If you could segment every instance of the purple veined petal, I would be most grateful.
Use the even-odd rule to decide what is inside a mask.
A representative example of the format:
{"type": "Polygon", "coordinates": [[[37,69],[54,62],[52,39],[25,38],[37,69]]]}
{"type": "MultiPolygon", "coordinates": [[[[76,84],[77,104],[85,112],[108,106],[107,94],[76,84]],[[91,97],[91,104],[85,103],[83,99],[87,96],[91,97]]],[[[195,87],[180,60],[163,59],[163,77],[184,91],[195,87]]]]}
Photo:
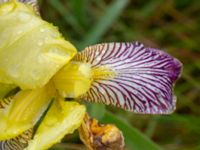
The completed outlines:
{"type": "Polygon", "coordinates": [[[86,62],[90,63],[93,69],[100,67],[104,67],[108,68],[116,75],[111,77],[105,76],[98,76],[93,82],[90,89],[83,97],[86,101],[98,102],[106,104],[110,104],[136,113],[153,114],[167,114],[173,112],[175,108],[176,98],[173,93],[173,87],[175,82],[180,76],[182,68],[182,65],[180,61],[166,53],[160,50],[152,48],[144,47],[144,45],[138,42],[134,42],[132,43],[109,43],[93,45],[88,47],[77,55],[73,60],[79,61],[86,62]]]}
{"type": "Polygon", "coordinates": [[[37,8],[38,10],[38,4],[37,0],[17,0],[20,2],[30,5],[34,8],[37,8]]]}
{"type": "Polygon", "coordinates": [[[32,139],[33,131],[33,129],[29,129],[17,136],[8,140],[0,141],[0,150],[23,150],[28,146],[28,142],[32,139]]]}

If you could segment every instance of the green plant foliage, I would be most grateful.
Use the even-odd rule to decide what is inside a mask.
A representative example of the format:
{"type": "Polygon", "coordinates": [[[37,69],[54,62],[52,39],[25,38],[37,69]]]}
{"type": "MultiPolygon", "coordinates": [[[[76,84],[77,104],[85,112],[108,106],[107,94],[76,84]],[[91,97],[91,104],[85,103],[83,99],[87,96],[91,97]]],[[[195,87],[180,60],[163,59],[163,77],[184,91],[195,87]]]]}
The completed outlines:
{"type": "Polygon", "coordinates": [[[161,148],[144,135],[135,128],[132,127],[127,123],[121,119],[120,119],[111,113],[110,112],[106,112],[102,121],[106,123],[112,123],[118,126],[123,133],[125,137],[125,141],[127,148],[131,149],[135,149],[140,150],[138,149],[147,150],[161,150],[161,148]]]}

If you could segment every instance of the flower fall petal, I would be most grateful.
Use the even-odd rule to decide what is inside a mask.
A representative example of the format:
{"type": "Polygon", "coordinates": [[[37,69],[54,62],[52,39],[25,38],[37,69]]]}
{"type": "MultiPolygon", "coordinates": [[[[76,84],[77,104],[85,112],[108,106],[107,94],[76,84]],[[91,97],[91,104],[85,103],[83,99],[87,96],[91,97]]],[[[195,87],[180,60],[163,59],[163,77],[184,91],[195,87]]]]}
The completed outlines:
{"type": "Polygon", "coordinates": [[[29,129],[18,136],[14,138],[7,140],[4,141],[0,141],[0,150],[24,150],[24,148],[26,148],[28,144],[29,140],[31,140],[33,132],[33,130],[31,129],[29,129]]]}
{"type": "Polygon", "coordinates": [[[98,102],[106,104],[109,104],[120,107],[124,109],[132,111],[136,113],[155,114],[167,114],[173,112],[175,108],[176,97],[173,94],[173,87],[175,82],[181,74],[182,65],[179,61],[168,54],[160,50],[152,48],[144,47],[144,45],[138,42],[134,42],[132,43],[111,43],[99,44],[92,46],[87,47],[86,49],[76,55],[73,61],[77,61],[91,64],[93,75],[93,81],[91,87],[87,93],[82,96],[83,99],[94,102],[98,102]]]}

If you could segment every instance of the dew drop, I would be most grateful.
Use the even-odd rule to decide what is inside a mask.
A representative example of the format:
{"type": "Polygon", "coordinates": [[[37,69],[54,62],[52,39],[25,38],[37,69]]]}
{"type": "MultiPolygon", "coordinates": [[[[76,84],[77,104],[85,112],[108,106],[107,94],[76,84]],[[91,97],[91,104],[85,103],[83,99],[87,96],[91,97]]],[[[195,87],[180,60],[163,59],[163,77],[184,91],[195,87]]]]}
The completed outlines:
{"type": "Polygon", "coordinates": [[[52,38],[56,38],[60,36],[61,35],[57,32],[53,32],[51,35],[52,38]]]}
{"type": "Polygon", "coordinates": [[[16,78],[20,77],[19,76],[19,70],[18,72],[19,68],[19,65],[14,65],[11,67],[10,68],[8,71],[8,73],[9,73],[11,77],[16,78]]]}
{"type": "Polygon", "coordinates": [[[66,93],[65,91],[60,91],[60,94],[64,97],[70,98],[74,98],[75,97],[74,93],[68,93],[70,92],[66,93]]]}
{"type": "Polygon", "coordinates": [[[42,33],[46,31],[45,30],[44,28],[40,28],[40,32],[42,33]]]}
{"type": "Polygon", "coordinates": [[[124,63],[130,63],[131,61],[131,60],[127,58],[127,59],[124,60],[122,59],[119,60],[126,62],[124,63]]]}
{"type": "Polygon", "coordinates": [[[43,42],[41,40],[39,43],[38,41],[38,46],[42,46],[43,44],[43,42]]]}
{"type": "Polygon", "coordinates": [[[99,61],[101,60],[101,57],[97,57],[96,60],[99,61]]]}
{"type": "Polygon", "coordinates": [[[38,80],[39,78],[38,71],[36,70],[34,70],[31,72],[31,76],[34,80],[38,80]]]}
{"type": "Polygon", "coordinates": [[[19,15],[19,20],[23,22],[25,22],[29,21],[31,17],[30,16],[30,15],[24,12],[21,12],[19,15]]]}
{"type": "Polygon", "coordinates": [[[135,90],[131,91],[136,95],[139,93],[135,90]]]}
{"type": "Polygon", "coordinates": [[[102,53],[103,54],[107,51],[105,50],[103,50],[102,53]]]}
{"type": "Polygon", "coordinates": [[[99,51],[97,51],[96,54],[96,56],[99,55],[99,51]]]}
{"type": "Polygon", "coordinates": [[[69,55],[64,51],[58,48],[51,48],[48,52],[48,53],[53,54],[54,54],[66,57],[67,56],[69,55]]]}
{"type": "Polygon", "coordinates": [[[18,31],[17,32],[18,35],[22,33],[22,30],[20,30],[18,31]]]}

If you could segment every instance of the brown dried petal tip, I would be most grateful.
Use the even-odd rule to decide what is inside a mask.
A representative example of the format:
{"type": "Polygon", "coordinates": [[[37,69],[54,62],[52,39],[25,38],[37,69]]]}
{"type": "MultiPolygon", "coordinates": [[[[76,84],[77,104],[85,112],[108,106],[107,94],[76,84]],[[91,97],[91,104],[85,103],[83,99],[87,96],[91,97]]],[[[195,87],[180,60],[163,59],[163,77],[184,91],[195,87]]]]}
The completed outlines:
{"type": "Polygon", "coordinates": [[[97,120],[96,119],[92,119],[86,114],[83,122],[80,128],[79,129],[80,137],[83,142],[87,147],[90,150],[123,150],[125,145],[124,142],[124,138],[122,132],[114,125],[109,124],[105,125],[103,124],[99,124],[97,120]]]}

